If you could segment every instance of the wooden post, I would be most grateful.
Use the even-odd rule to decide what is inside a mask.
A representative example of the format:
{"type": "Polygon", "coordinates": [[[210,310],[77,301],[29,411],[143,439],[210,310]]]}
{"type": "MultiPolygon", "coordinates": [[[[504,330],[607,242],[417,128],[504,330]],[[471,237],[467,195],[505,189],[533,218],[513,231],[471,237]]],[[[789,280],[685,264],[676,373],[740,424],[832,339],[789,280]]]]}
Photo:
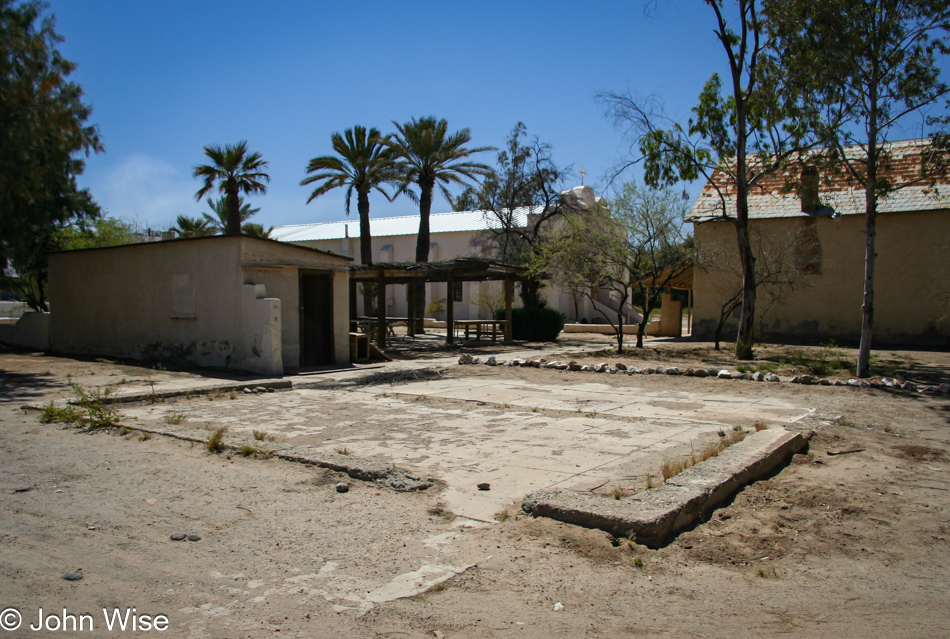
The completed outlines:
{"type": "Polygon", "coordinates": [[[377,314],[376,329],[377,345],[381,350],[385,348],[386,344],[385,299],[386,289],[382,266],[378,269],[377,288],[377,314]]]}
{"type": "Polygon", "coordinates": [[[415,299],[415,282],[407,282],[406,286],[407,302],[407,314],[408,318],[407,327],[407,334],[414,337],[416,333],[415,316],[415,299]]]}
{"type": "Polygon", "coordinates": [[[357,312],[357,283],[352,277],[349,281],[349,312],[350,320],[356,320],[358,315],[357,312]]]}
{"type": "Polygon", "coordinates": [[[688,324],[688,331],[692,336],[692,325],[693,303],[693,290],[692,287],[689,291],[689,301],[688,324]]]}
{"type": "Polygon", "coordinates": [[[511,341],[513,333],[512,318],[513,283],[510,276],[506,276],[504,282],[505,306],[505,318],[506,322],[505,331],[505,341],[511,341]]]}
{"type": "Polygon", "coordinates": [[[449,271],[447,277],[447,295],[446,299],[447,303],[446,318],[447,331],[446,344],[454,344],[454,280],[451,271],[449,271]]]}

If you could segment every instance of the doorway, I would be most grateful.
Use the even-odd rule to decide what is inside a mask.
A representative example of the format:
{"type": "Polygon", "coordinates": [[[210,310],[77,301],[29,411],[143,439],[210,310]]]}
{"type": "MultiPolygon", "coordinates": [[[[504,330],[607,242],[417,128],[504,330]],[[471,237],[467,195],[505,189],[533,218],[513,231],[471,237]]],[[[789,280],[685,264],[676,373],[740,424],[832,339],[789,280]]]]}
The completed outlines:
{"type": "Polygon", "coordinates": [[[333,352],[333,327],[332,278],[331,274],[301,273],[299,277],[301,366],[315,366],[334,363],[333,352]]]}

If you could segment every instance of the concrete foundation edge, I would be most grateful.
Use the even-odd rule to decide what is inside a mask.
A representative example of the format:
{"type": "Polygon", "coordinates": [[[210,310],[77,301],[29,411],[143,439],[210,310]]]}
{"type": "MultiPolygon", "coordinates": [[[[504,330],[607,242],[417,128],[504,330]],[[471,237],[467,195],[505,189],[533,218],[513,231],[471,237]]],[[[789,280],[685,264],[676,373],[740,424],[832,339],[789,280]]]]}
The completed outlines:
{"type": "Polygon", "coordinates": [[[618,537],[632,537],[639,543],[652,547],[660,547],[676,533],[704,517],[743,487],[768,474],[806,448],[812,433],[791,432],[775,427],[752,434],[743,441],[728,448],[718,456],[700,463],[671,478],[663,485],[620,500],[601,495],[580,492],[536,491],[525,497],[522,506],[525,512],[591,528],[601,529],[618,537]]]}

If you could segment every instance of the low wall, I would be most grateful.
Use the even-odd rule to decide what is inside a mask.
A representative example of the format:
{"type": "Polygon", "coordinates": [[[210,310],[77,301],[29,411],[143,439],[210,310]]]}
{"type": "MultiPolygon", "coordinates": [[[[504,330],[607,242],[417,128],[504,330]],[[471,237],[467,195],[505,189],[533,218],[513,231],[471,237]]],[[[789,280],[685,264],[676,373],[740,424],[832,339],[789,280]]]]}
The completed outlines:
{"type": "Polygon", "coordinates": [[[0,341],[18,347],[35,350],[46,351],[50,349],[50,314],[28,311],[22,315],[16,323],[4,325],[0,331],[0,341]]]}
{"type": "MultiPolygon", "coordinates": [[[[608,324],[565,324],[562,332],[567,333],[592,333],[614,335],[616,334],[616,330],[608,324]]],[[[637,331],[638,325],[625,324],[623,332],[626,335],[636,335],[637,331]]]]}

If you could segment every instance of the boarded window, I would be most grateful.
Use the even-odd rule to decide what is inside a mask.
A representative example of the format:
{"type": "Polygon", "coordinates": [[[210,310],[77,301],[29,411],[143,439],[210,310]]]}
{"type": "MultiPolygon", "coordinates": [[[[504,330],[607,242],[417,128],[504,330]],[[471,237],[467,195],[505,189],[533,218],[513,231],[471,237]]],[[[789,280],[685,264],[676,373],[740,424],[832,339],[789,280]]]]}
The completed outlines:
{"type": "Polygon", "coordinates": [[[172,275],[172,318],[192,318],[196,317],[195,304],[194,285],[191,273],[176,273],[172,275]]]}
{"type": "Polygon", "coordinates": [[[810,217],[803,219],[799,231],[796,254],[796,264],[802,273],[811,274],[817,274],[821,272],[821,246],[817,231],[818,218],[810,217]]]}

